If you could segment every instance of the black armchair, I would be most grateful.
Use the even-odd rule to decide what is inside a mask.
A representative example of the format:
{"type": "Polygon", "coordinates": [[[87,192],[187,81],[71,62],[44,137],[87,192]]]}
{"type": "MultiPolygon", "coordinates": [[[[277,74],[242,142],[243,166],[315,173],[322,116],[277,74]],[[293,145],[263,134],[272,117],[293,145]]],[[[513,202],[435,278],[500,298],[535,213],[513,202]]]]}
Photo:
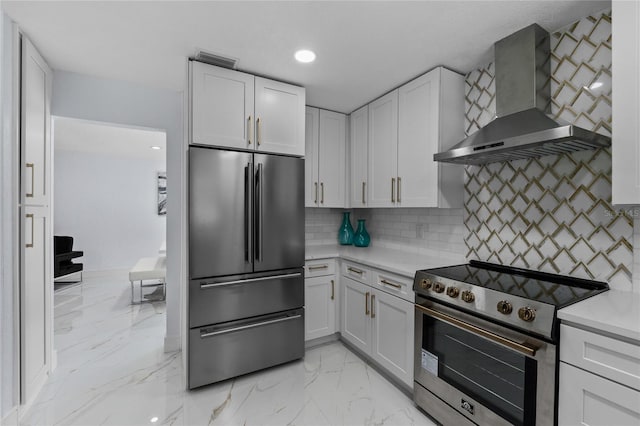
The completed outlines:
{"type": "MultiPolygon", "coordinates": [[[[54,236],[54,278],[56,278],[71,274],[71,273],[82,272],[83,268],[83,263],[75,263],[71,260],[83,256],[83,251],[73,251],[73,237],[67,236],[54,236]]],[[[82,282],[82,275],[80,280],[82,282]]]]}

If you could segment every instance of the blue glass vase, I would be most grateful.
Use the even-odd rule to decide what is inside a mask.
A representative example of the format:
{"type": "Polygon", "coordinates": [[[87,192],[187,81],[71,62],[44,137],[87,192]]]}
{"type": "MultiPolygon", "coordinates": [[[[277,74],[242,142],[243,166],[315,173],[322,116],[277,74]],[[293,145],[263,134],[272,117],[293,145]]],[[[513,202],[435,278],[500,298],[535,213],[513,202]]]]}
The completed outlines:
{"type": "Polygon", "coordinates": [[[350,212],[343,212],[343,220],[341,225],[338,231],[338,240],[341,245],[349,245],[353,244],[354,232],[353,228],[350,221],[350,212]]]}
{"type": "Polygon", "coordinates": [[[358,247],[368,247],[370,243],[370,236],[366,229],[365,224],[365,219],[358,219],[358,224],[357,229],[353,238],[353,244],[358,247]]]}

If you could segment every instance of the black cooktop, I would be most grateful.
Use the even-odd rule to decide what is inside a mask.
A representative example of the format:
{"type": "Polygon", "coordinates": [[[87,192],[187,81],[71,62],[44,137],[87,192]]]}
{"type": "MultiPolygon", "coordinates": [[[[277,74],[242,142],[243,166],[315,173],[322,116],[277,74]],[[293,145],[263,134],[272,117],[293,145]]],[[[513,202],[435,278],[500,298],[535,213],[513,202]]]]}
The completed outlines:
{"type": "Polygon", "coordinates": [[[428,269],[423,271],[430,274],[482,287],[544,303],[554,305],[559,309],[602,292],[609,290],[608,283],[559,275],[471,260],[469,264],[465,264],[439,268],[428,269]]]}

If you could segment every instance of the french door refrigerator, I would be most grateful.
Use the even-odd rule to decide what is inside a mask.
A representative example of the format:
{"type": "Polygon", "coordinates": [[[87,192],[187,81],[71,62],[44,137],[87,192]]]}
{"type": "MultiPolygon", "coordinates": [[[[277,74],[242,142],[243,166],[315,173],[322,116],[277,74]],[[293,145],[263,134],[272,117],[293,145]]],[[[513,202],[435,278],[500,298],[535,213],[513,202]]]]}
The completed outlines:
{"type": "Polygon", "coordinates": [[[188,368],[189,388],[194,388],[300,358],[304,355],[304,161],[299,158],[190,146],[189,151],[189,307],[188,368]]]}

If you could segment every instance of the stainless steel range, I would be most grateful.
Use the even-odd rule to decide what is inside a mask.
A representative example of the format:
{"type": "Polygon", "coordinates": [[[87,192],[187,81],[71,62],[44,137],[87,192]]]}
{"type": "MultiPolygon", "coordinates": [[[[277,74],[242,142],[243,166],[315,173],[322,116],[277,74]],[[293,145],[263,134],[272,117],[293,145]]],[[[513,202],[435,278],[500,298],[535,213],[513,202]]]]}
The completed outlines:
{"type": "Polygon", "coordinates": [[[467,264],[416,271],[413,288],[416,294],[415,339],[414,401],[429,414],[444,425],[550,425],[557,424],[557,379],[559,324],[556,315],[558,309],[607,290],[605,283],[474,261],[467,264]]]}

